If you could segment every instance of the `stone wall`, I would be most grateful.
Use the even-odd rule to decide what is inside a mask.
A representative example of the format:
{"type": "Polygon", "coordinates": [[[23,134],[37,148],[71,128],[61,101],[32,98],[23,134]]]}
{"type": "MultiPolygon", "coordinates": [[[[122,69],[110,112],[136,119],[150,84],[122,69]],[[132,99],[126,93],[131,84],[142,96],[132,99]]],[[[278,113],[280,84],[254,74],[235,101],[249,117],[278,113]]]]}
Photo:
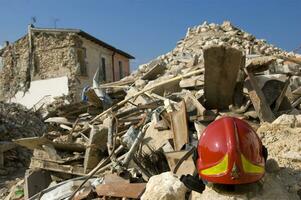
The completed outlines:
{"type": "Polygon", "coordinates": [[[28,78],[27,74],[28,58],[28,37],[24,37],[20,39],[14,44],[8,46],[3,49],[2,58],[3,66],[0,72],[0,100],[13,96],[18,90],[22,90],[28,78]]]}
{"type": "Polygon", "coordinates": [[[36,32],[32,32],[33,49],[32,58],[32,67],[28,64],[30,63],[29,41],[28,34],[19,40],[5,48],[2,56],[4,65],[0,73],[0,83],[1,87],[0,92],[1,100],[7,99],[13,97],[19,90],[27,91],[30,86],[30,82],[33,80],[37,80],[65,76],[67,75],[70,80],[69,86],[72,98],[72,89],[76,84],[75,77],[80,73],[77,50],[82,48],[82,42],[77,34],[72,33],[52,32],[54,33],[36,32]]]}
{"type": "Polygon", "coordinates": [[[82,89],[86,86],[91,86],[94,75],[96,71],[101,65],[101,58],[105,59],[106,66],[105,75],[106,79],[105,82],[119,80],[120,76],[119,69],[119,61],[122,62],[124,76],[129,75],[129,59],[116,53],[114,56],[115,74],[112,65],[112,59],[113,51],[103,47],[72,32],[42,31],[32,30],[32,53],[30,53],[30,49],[29,36],[27,35],[15,42],[4,48],[1,55],[3,62],[3,66],[0,70],[0,100],[12,99],[18,91],[27,91],[30,86],[30,82],[34,80],[40,80],[58,77],[67,76],[69,80],[69,88],[71,100],[79,100],[82,89]]]}

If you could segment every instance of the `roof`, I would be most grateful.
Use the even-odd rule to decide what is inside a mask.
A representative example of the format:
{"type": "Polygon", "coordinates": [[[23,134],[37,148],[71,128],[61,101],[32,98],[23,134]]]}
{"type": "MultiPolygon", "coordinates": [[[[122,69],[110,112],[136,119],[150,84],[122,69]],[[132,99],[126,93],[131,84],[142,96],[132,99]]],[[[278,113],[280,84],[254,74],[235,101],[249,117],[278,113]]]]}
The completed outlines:
{"type": "Polygon", "coordinates": [[[43,32],[63,32],[76,33],[81,36],[102,46],[113,51],[122,55],[130,59],[135,59],[132,55],[114,47],[114,46],[109,45],[109,44],[104,42],[89,34],[79,29],[75,29],[51,28],[31,28],[32,31],[43,32]]]}

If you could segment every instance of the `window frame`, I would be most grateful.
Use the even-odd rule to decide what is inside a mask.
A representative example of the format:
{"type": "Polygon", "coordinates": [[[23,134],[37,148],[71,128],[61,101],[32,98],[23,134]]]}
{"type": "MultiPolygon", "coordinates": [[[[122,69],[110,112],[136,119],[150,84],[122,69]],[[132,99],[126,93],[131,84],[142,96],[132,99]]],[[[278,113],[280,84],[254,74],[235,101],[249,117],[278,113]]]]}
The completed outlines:
{"type": "Polygon", "coordinates": [[[120,60],[118,61],[119,73],[119,79],[122,79],[124,76],[123,62],[120,60]]]}
{"type": "Polygon", "coordinates": [[[103,74],[103,81],[107,81],[106,68],[106,61],[105,57],[101,56],[101,66],[100,66],[102,70],[101,70],[103,74]]]}
{"type": "Polygon", "coordinates": [[[79,75],[82,76],[87,77],[88,75],[88,69],[86,59],[87,55],[86,57],[86,48],[78,48],[76,49],[77,57],[77,62],[79,65],[79,75]],[[79,57],[81,57],[80,54],[82,55],[82,58],[79,57]]]}

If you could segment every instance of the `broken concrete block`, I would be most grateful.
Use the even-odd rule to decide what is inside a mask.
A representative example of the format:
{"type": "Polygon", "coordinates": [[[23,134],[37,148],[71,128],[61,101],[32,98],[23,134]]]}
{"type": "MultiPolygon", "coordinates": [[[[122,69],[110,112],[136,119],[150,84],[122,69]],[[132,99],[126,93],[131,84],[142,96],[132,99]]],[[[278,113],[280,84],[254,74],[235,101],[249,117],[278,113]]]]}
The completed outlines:
{"type": "Polygon", "coordinates": [[[160,200],[180,200],[185,199],[185,194],[187,191],[187,189],[184,184],[180,181],[178,177],[170,172],[166,172],[159,175],[152,176],[146,186],[146,189],[144,193],[141,198],[141,200],[155,200],[153,199],[160,200]]]}
{"type": "Polygon", "coordinates": [[[146,80],[152,80],[157,78],[157,76],[163,73],[164,73],[165,69],[165,64],[161,62],[155,64],[154,65],[151,69],[150,68],[148,72],[141,77],[141,79],[146,80]]]}
{"type": "Polygon", "coordinates": [[[105,151],[107,146],[108,128],[104,126],[100,125],[93,125],[90,132],[89,143],[85,153],[84,166],[84,172],[86,173],[93,169],[99,162],[101,159],[100,154],[100,150],[105,151]]]}
{"type": "Polygon", "coordinates": [[[227,109],[229,105],[233,103],[233,96],[238,73],[244,58],[242,52],[236,49],[230,47],[224,46],[213,46],[205,49],[204,52],[205,76],[204,94],[205,98],[205,107],[211,109],[227,109]]]}
{"type": "Polygon", "coordinates": [[[250,71],[254,73],[260,72],[268,70],[271,64],[276,61],[276,58],[271,56],[259,56],[261,57],[257,57],[247,60],[246,64],[246,68],[250,71]]]}
{"type": "Polygon", "coordinates": [[[281,126],[294,128],[297,127],[301,127],[301,115],[292,115],[284,114],[280,116],[275,120],[274,120],[272,124],[276,125],[280,125],[281,126]]]}

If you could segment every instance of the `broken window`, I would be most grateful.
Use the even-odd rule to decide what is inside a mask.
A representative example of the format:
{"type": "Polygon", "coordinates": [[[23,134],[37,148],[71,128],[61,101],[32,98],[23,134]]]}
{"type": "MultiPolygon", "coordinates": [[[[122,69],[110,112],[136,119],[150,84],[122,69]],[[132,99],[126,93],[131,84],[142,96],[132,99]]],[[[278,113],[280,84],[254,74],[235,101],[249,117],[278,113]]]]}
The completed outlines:
{"type": "Polygon", "coordinates": [[[117,62],[119,63],[119,78],[122,79],[124,74],[123,70],[123,66],[122,63],[123,65],[122,61],[117,62]]]}
{"type": "Polygon", "coordinates": [[[86,59],[85,61],[86,57],[86,49],[82,48],[83,49],[77,49],[77,55],[80,72],[80,75],[85,76],[87,76],[87,72],[86,59]]]}

